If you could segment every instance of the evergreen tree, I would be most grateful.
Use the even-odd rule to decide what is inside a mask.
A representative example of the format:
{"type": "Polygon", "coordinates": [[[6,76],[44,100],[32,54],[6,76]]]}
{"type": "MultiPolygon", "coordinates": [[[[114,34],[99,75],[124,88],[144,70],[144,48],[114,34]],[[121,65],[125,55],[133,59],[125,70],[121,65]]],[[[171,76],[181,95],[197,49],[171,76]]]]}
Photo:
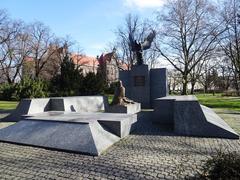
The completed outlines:
{"type": "Polygon", "coordinates": [[[96,75],[94,72],[89,72],[84,78],[83,85],[80,90],[83,95],[95,95],[103,93],[105,84],[104,81],[104,79],[101,72],[100,74],[99,71],[96,75]]]}
{"type": "Polygon", "coordinates": [[[75,65],[71,58],[67,55],[64,58],[62,64],[61,62],[60,74],[58,74],[53,78],[52,83],[52,90],[56,96],[70,96],[79,95],[79,90],[82,85],[83,80],[83,76],[81,72],[75,65]]]}

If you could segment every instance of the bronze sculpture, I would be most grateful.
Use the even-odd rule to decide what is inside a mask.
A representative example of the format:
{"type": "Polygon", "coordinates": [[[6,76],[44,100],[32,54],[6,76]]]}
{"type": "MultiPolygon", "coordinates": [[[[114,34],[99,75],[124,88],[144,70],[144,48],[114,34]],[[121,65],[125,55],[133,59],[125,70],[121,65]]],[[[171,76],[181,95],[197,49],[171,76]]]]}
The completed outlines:
{"type": "Polygon", "coordinates": [[[125,96],[125,89],[123,85],[122,86],[122,81],[118,81],[116,86],[115,89],[113,100],[111,104],[112,105],[122,105],[124,106],[128,104],[134,104],[134,101],[133,101],[129,99],[125,96]]]}
{"type": "Polygon", "coordinates": [[[135,57],[137,61],[137,65],[142,65],[143,63],[143,50],[146,50],[150,48],[154,38],[155,38],[156,34],[156,33],[153,29],[152,32],[146,37],[142,43],[140,42],[136,42],[138,41],[134,40],[131,34],[129,34],[129,38],[131,51],[133,51],[135,55],[135,57]]]}

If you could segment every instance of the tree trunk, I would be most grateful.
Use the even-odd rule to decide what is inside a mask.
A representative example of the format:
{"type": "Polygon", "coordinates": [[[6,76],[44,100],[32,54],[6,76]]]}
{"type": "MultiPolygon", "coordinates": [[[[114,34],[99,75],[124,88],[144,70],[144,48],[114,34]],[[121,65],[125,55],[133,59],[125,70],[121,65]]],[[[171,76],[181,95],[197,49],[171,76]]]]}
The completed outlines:
{"type": "Polygon", "coordinates": [[[240,90],[238,84],[236,88],[237,94],[237,96],[240,96],[240,90]]]}
{"type": "Polygon", "coordinates": [[[240,90],[238,82],[237,78],[235,84],[236,84],[235,87],[237,92],[237,96],[240,96],[240,90]]]}
{"type": "Polygon", "coordinates": [[[234,82],[236,91],[238,96],[240,96],[240,90],[238,82],[238,76],[236,72],[234,74],[234,82]]]}
{"type": "Polygon", "coordinates": [[[13,80],[12,82],[11,78],[7,77],[8,84],[13,84],[13,80]]]}
{"type": "Polygon", "coordinates": [[[185,74],[183,77],[183,86],[182,95],[187,95],[187,83],[188,85],[187,77],[185,74]]]}
{"type": "Polygon", "coordinates": [[[39,78],[40,72],[39,67],[37,65],[35,69],[35,74],[34,78],[35,80],[39,78]]]}
{"type": "Polygon", "coordinates": [[[169,83],[168,86],[169,94],[172,94],[171,85],[169,83]]]}
{"type": "Polygon", "coordinates": [[[215,85],[212,92],[213,96],[215,96],[215,85]]]}
{"type": "Polygon", "coordinates": [[[240,75],[235,79],[237,79],[236,82],[236,84],[237,96],[240,96],[240,90],[238,82],[239,78],[240,80],[240,75]]]}
{"type": "Polygon", "coordinates": [[[193,96],[195,87],[195,82],[191,82],[191,93],[193,96]]]}

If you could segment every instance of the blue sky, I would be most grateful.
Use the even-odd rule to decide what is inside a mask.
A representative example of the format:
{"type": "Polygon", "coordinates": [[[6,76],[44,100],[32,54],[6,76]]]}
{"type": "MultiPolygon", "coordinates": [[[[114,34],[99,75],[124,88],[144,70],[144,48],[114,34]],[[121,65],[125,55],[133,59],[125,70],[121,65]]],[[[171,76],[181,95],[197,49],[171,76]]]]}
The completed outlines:
{"type": "Polygon", "coordinates": [[[51,28],[52,32],[61,37],[68,35],[77,42],[76,46],[81,48],[85,54],[93,56],[101,54],[108,43],[115,40],[114,30],[124,22],[125,16],[129,13],[137,14],[144,18],[150,18],[154,16],[154,12],[160,7],[161,7],[165,0],[0,0],[0,9],[6,9],[12,19],[21,19],[28,23],[35,21],[40,21],[42,22],[51,28]]]}

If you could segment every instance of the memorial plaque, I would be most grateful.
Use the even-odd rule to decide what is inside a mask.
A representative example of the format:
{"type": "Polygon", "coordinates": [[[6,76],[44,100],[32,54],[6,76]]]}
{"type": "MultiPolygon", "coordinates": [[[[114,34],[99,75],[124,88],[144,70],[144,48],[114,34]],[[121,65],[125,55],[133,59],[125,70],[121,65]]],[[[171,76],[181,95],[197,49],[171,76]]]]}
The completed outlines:
{"type": "Polygon", "coordinates": [[[134,76],[134,86],[145,86],[145,76],[134,76]]]}

